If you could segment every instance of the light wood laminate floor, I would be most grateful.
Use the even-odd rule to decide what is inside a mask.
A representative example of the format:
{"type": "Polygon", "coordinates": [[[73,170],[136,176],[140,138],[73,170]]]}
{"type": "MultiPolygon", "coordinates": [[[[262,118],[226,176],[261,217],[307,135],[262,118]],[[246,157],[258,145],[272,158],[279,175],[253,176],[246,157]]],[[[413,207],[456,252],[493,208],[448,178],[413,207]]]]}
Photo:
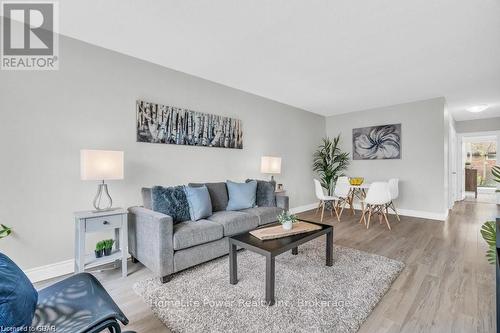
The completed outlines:
{"type": "MultiPolygon", "coordinates": [[[[402,216],[399,224],[392,214],[389,218],[393,231],[388,231],[386,226],[375,220],[369,230],[357,223],[361,214],[356,211],[356,216],[352,216],[350,211],[344,211],[342,222],[338,223],[328,213],[323,223],[335,225],[334,238],[335,244],[378,254],[405,262],[406,267],[360,329],[359,333],[394,332],[440,332],[495,332],[495,276],[494,266],[487,263],[484,253],[487,248],[479,233],[481,224],[488,219],[492,219],[500,213],[500,209],[493,204],[466,202],[456,203],[446,223],[402,216]]],[[[103,271],[95,274],[128,317],[131,323],[124,329],[143,333],[168,331],[143,302],[132,290],[132,285],[137,281],[151,276],[150,272],[140,264],[129,263],[129,275],[126,279],[120,278],[120,270],[103,271]]],[[[314,217],[314,211],[299,214],[305,218],[314,218],[319,221],[319,215],[314,217]]],[[[37,284],[38,288],[56,281],[55,280],[37,284]]]]}

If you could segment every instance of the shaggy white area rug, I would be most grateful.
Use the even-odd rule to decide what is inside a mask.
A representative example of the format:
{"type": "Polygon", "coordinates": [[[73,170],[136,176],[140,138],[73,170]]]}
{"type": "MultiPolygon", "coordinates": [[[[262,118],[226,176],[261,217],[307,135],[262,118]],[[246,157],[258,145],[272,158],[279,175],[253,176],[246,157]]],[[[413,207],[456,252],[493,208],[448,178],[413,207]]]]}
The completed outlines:
{"type": "Polygon", "coordinates": [[[334,265],[330,267],[325,266],[325,238],[321,237],[299,247],[299,254],[295,256],[289,252],[276,257],[276,286],[275,294],[276,304],[270,307],[264,304],[265,290],[265,257],[249,251],[238,251],[238,284],[232,286],[229,282],[229,270],[228,255],[174,275],[171,281],[162,285],[157,277],[138,282],[134,286],[134,291],[144,299],[158,318],[173,332],[356,332],[405,266],[403,263],[384,257],[341,246],[334,246],[334,265]]]}

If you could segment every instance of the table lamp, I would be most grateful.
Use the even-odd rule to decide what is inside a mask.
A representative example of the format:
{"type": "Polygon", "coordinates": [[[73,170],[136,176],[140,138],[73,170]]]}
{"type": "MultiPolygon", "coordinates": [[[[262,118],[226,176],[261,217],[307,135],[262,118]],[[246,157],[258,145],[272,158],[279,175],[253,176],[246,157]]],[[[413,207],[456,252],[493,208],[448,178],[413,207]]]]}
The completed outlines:
{"type": "Polygon", "coordinates": [[[280,174],[281,172],[281,157],[267,156],[262,156],[261,159],[261,173],[267,174],[271,174],[271,181],[274,181],[274,174],[280,174]]]}
{"type": "Polygon", "coordinates": [[[104,181],[109,180],[119,180],[124,179],[124,153],[120,151],[88,150],[81,150],[81,180],[95,180],[103,182],[98,185],[98,190],[93,202],[93,205],[96,211],[106,211],[113,210],[112,205],[112,199],[109,193],[107,185],[104,181]]]}

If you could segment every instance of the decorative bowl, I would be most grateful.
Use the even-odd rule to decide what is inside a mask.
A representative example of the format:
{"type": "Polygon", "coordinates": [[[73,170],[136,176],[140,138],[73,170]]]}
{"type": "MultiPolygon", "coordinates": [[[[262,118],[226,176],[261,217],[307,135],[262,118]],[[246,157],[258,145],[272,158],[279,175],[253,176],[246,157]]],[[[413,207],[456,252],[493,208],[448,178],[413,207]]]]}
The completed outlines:
{"type": "Polygon", "coordinates": [[[349,180],[350,184],[354,186],[358,186],[362,184],[363,184],[364,180],[364,178],[362,177],[353,177],[349,178],[349,180]]]}

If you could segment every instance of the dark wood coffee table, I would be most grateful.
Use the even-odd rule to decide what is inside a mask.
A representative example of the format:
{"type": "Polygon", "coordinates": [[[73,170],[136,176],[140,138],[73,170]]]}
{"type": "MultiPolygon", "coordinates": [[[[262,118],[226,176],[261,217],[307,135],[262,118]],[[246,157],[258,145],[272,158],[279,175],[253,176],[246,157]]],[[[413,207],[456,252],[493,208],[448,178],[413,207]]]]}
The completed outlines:
{"type": "MultiPolygon", "coordinates": [[[[293,255],[298,255],[298,246],[326,234],[326,266],[333,266],[333,226],[319,224],[314,222],[300,219],[302,221],[320,225],[322,228],[318,230],[296,235],[289,236],[270,240],[261,240],[247,232],[229,237],[229,253],[230,275],[230,283],[234,285],[238,283],[237,274],[237,247],[243,248],[262,255],[266,257],[266,281],[265,300],[268,305],[273,305],[275,301],[275,257],[291,249],[293,255]]],[[[270,224],[262,227],[269,227],[277,224],[270,224]]]]}

